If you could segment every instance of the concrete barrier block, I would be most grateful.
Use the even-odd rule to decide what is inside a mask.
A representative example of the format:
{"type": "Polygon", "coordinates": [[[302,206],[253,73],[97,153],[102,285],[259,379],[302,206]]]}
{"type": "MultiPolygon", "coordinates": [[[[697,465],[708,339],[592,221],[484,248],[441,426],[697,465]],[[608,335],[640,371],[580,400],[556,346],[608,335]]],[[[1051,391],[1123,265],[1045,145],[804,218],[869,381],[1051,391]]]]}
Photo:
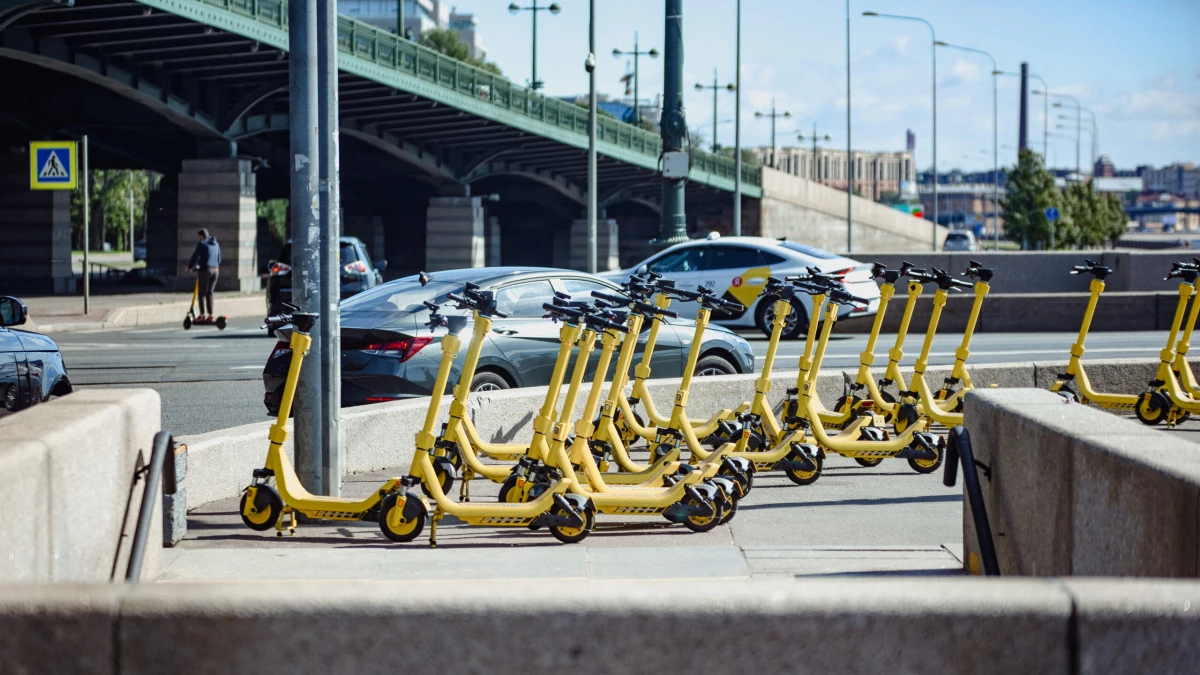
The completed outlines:
{"type": "Polygon", "coordinates": [[[1195,672],[1200,661],[1200,594],[1200,584],[1191,581],[1149,580],[1115,582],[1109,579],[1070,579],[1062,581],[1074,600],[1078,642],[1078,674],[1083,675],[1140,675],[1146,673],[1182,673],[1195,672]]]}
{"type": "MultiPolygon", "coordinates": [[[[422,427],[430,399],[422,398],[343,410],[341,427],[342,433],[343,470],[347,472],[363,472],[392,467],[406,472],[412,463],[417,433],[422,427]]],[[[439,412],[439,423],[436,431],[440,431],[440,424],[447,419],[449,405],[445,402],[439,412]]],[[[264,443],[261,450],[264,457],[267,447],[264,443]]]]}
{"type": "Polygon", "coordinates": [[[393,583],[345,584],[340,583],[140,586],[124,602],[119,631],[122,672],[165,672],[172,664],[187,663],[192,673],[250,672],[278,666],[282,655],[291,673],[392,672],[396,663],[396,636],[420,636],[403,642],[404,660],[430,672],[494,672],[499,664],[514,663],[514,645],[539,645],[521,655],[518,668],[529,675],[575,671],[602,673],[665,672],[846,673],[1068,673],[1069,597],[1052,582],[1025,580],[1000,582],[907,580],[902,583],[891,581],[712,582],[698,594],[694,585],[657,582],[482,582],[464,586],[393,583]],[[731,624],[753,640],[696,639],[726,633],[731,624]]]}
{"type": "Polygon", "coordinates": [[[50,582],[51,555],[49,519],[50,499],[49,474],[49,453],[45,445],[37,441],[17,441],[0,446],[0,483],[5,487],[0,492],[0,513],[5,514],[0,520],[0,540],[5,544],[0,549],[0,580],[7,582],[50,582]]]}
{"type": "Polygon", "coordinates": [[[166,461],[173,462],[176,480],[175,494],[163,494],[163,545],[167,547],[174,547],[187,535],[187,445],[178,443],[173,456],[166,461]]]}
{"type": "Polygon", "coordinates": [[[1199,577],[1197,535],[1200,531],[1200,459],[1194,443],[1145,427],[1134,421],[1121,420],[1125,433],[1082,433],[1083,429],[1096,429],[1094,416],[1106,413],[1085,408],[1078,424],[1079,434],[1073,441],[1073,542],[1071,575],[1162,577],[1199,577]]]}
{"type": "Polygon", "coordinates": [[[83,675],[117,675],[120,671],[115,646],[114,635],[120,598],[128,591],[128,587],[99,584],[81,585],[18,584],[0,587],[0,671],[13,674],[34,673],[67,673],[83,675]]]}
{"type": "MultiPolygon", "coordinates": [[[[187,508],[191,509],[209,502],[236,496],[250,483],[252,470],[262,467],[268,448],[268,432],[271,422],[262,422],[199,435],[180,437],[179,441],[188,444],[188,471],[187,508]]],[[[292,438],[284,443],[284,450],[291,458],[293,450],[292,438]]]]}

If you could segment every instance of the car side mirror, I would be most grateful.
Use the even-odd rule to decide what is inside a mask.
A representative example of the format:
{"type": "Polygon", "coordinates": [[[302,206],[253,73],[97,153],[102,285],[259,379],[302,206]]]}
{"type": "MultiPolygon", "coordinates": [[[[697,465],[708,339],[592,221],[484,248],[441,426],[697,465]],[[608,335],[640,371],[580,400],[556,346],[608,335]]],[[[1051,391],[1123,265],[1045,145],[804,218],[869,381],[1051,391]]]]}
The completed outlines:
{"type": "Polygon", "coordinates": [[[650,268],[648,264],[643,264],[638,268],[637,273],[639,275],[644,275],[650,273],[650,268]]]}
{"type": "Polygon", "coordinates": [[[25,303],[14,297],[4,296],[0,298],[0,326],[17,326],[25,324],[28,316],[28,309],[25,303]]]}
{"type": "Polygon", "coordinates": [[[375,261],[375,270],[381,273],[386,270],[388,263],[387,259],[380,259],[375,261]]]}

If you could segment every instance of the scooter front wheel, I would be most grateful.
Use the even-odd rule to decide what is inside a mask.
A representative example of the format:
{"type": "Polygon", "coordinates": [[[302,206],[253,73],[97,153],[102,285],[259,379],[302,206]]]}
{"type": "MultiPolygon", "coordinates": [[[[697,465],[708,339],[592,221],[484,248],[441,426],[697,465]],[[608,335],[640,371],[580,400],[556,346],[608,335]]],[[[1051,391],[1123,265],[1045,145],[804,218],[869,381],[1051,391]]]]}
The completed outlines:
{"type": "Polygon", "coordinates": [[[1135,414],[1140,421],[1147,425],[1157,425],[1165,419],[1170,406],[1170,401],[1159,391],[1140,393],[1135,406],[1135,414]]]}
{"type": "Polygon", "coordinates": [[[184,329],[186,330],[190,329],[193,323],[192,318],[189,316],[184,318],[183,325],[184,329]]]}
{"type": "MultiPolygon", "coordinates": [[[[595,525],[595,512],[588,507],[579,511],[584,521],[582,527],[575,528],[559,525],[550,525],[549,528],[552,535],[562,543],[571,544],[580,542],[587,537],[595,525]]],[[[551,508],[551,515],[563,517],[569,517],[571,512],[557,504],[551,508]]]]}
{"type": "Polygon", "coordinates": [[[215,324],[219,330],[224,330],[227,325],[227,321],[225,316],[220,316],[215,319],[215,324]]]}
{"type": "MultiPolygon", "coordinates": [[[[693,514],[689,514],[683,521],[684,526],[693,532],[700,533],[707,532],[712,530],[722,523],[722,510],[720,505],[716,503],[708,503],[714,513],[710,516],[704,516],[693,514]]],[[[699,507],[702,502],[693,497],[685,497],[684,504],[690,507],[699,507]]]]}
{"type": "Polygon", "coordinates": [[[266,486],[259,486],[256,492],[255,502],[251,513],[247,514],[247,501],[250,493],[243,493],[239,505],[239,512],[243,522],[246,526],[255,531],[266,531],[274,527],[281,515],[283,508],[282,500],[275,491],[266,486]]]}
{"type": "Polygon", "coordinates": [[[815,457],[810,458],[816,468],[807,471],[802,469],[789,470],[785,470],[785,475],[794,483],[798,485],[808,485],[814,483],[821,475],[823,471],[823,463],[824,459],[822,453],[818,453],[815,457]]]}
{"type": "Polygon", "coordinates": [[[920,474],[929,474],[934,472],[941,466],[945,452],[945,442],[944,438],[939,437],[938,441],[933,447],[936,454],[936,458],[931,460],[919,459],[911,457],[906,460],[912,470],[920,474]]]}
{"type": "Polygon", "coordinates": [[[415,495],[408,496],[402,505],[398,505],[399,493],[391,493],[381,503],[378,518],[378,523],[384,536],[393,542],[402,543],[410,542],[421,534],[428,516],[428,509],[424,501],[415,495]]]}
{"type": "MultiPolygon", "coordinates": [[[[453,462],[445,457],[433,457],[434,473],[441,487],[443,494],[449,494],[453,487],[455,480],[453,462]]],[[[422,489],[426,496],[432,498],[433,496],[423,480],[422,482],[422,489]]]]}

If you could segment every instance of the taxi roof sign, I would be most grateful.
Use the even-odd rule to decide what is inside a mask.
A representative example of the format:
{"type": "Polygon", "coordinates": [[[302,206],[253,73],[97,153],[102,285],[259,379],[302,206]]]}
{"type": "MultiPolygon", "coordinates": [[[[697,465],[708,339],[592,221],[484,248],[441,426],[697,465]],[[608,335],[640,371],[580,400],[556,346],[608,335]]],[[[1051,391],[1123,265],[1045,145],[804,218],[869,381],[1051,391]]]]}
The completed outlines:
{"type": "Polygon", "coordinates": [[[77,144],[73,141],[36,141],[30,143],[30,185],[32,190],[74,190],[77,185],[77,144]]]}

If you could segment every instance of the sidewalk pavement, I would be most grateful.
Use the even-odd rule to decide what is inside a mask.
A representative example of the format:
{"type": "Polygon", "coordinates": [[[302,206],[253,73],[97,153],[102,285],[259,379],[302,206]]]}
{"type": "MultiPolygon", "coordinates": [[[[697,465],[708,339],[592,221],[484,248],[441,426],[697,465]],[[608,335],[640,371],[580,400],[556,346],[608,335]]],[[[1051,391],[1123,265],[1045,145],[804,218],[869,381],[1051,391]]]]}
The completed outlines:
{"type": "MultiPolygon", "coordinates": [[[[81,295],[25,296],[21,298],[29,307],[29,320],[22,328],[42,333],[125,327],[182,322],[191,303],[192,293],[151,292],[143,293],[92,295],[89,301],[89,314],[83,314],[83,299],[81,295]]],[[[265,316],[266,308],[263,293],[222,292],[215,294],[214,301],[217,313],[233,318],[242,317],[265,316]]]]}

